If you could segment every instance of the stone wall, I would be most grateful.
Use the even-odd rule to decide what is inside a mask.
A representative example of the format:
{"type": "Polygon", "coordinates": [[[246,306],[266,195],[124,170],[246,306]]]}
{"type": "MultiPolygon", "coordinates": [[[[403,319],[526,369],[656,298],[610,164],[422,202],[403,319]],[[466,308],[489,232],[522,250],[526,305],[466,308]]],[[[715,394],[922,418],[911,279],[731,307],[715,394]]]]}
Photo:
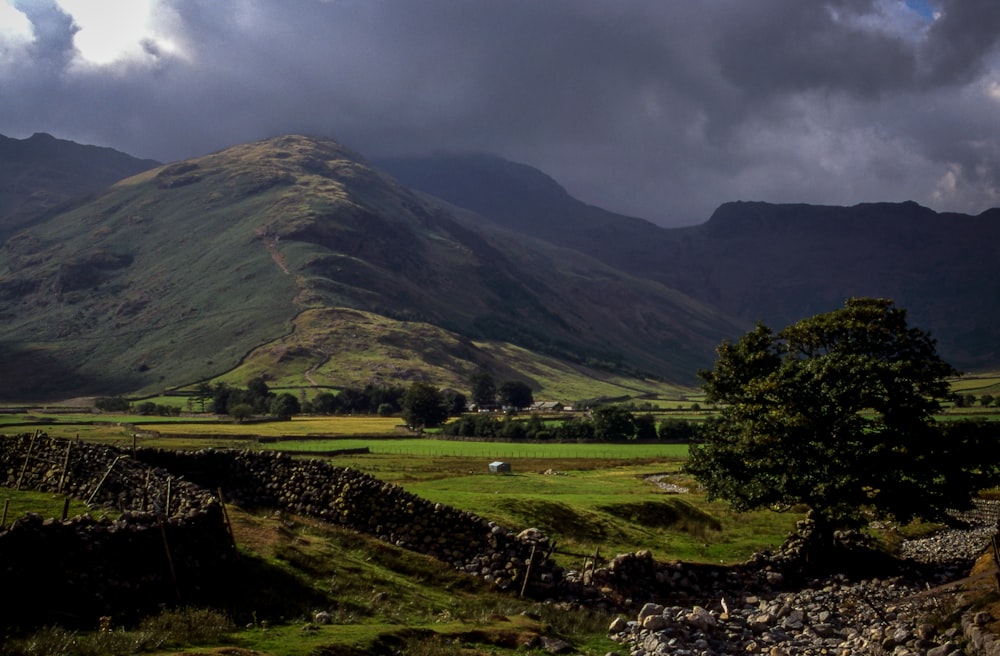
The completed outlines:
{"type": "Polygon", "coordinates": [[[7,487],[56,493],[89,501],[91,508],[115,512],[117,519],[82,515],[64,521],[28,514],[0,528],[0,613],[6,626],[32,626],[48,622],[91,625],[103,614],[125,619],[141,615],[166,604],[208,602],[217,594],[221,583],[234,572],[235,550],[218,500],[204,489],[135,460],[113,448],[28,435],[0,439],[0,483],[7,487]]]}
{"type": "Polygon", "coordinates": [[[338,467],[318,459],[294,459],[278,452],[211,450],[188,452],[143,449],[137,452],[137,460],[168,470],[200,485],[221,488],[225,499],[245,508],[276,508],[295,514],[312,517],[374,536],[384,541],[431,556],[492,583],[501,589],[521,590],[531,560],[528,593],[536,596],[546,594],[559,580],[562,572],[544,555],[549,546],[546,538],[535,532],[523,532],[520,536],[477,515],[423,499],[395,485],[349,468],[338,467]]]}
{"type": "Polygon", "coordinates": [[[228,502],[250,509],[278,509],[340,525],[433,557],[504,589],[540,597],[553,591],[562,574],[547,556],[548,540],[535,530],[519,535],[470,513],[430,502],[366,474],[317,460],[298,460],[279,453],[212,450],[189,452],[143,449],[134,454],[115,448],[38,436],[0,438],[0,485],[70,496],[87,501],[91,508],[121,513],[116,520],[83,516],[60,521],[29,514],[0,529],[0,611],[11,626],[34,625],[47,621],[92,623],[99,615],[138,616],[163,604],[208,602],[222,594],[228,577],[239,575],[236,553],[216,490],[228,502]],[[20,590],[45,590],[43,595],[10,594],[20,590]]]}

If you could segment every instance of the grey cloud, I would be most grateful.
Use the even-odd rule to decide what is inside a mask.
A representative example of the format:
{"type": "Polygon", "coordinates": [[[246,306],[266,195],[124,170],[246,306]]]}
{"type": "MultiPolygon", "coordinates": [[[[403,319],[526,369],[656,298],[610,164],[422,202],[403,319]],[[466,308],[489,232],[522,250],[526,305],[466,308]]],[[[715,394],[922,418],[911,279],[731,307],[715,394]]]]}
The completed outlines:
{"type": "Polygon", "coordinates": [[[74,53],[73,36],[78,29],[71,18],[52,0],[22,0],[14,6],[24,13],[32,24],[35,40],[30,50],[35,64],[58,72],[70,62],[74,53]]]}
{"type": "Polygon", "coordinates": [[[941,18],[934,23],[930,29],[926,45],[922,52],[927,78],[936,84],[952,84],[967,83],[980,74],[990,54],[995,54],[1000,40],[1000,12],[994,0],[948,0],[943,3],[941,18]]]}
{"type": "Polygon", "coordinates": [[[164,0],[162,28],[181,49],[180,55],[147,41],[147,60],[98,69],[71,66],[73,23],[48,0],[32,4],[31,19],[38,35],[29,60],[0,66],[0,133],[20,137],[39,130],[164,160],[194,156],[232,144],[292,132],[331,136],[370,156],[443,151],[487,151],[543,168],[585,201],[668,223],[702,222],[719,203],[737,198],[846,204],[911,198],[939,209],[981,210],[997,200],[997,102],[983,90],[1000,79],[1000,12],[988,11],[993,0],[948,0],[936,6],[942,17],[925,31],[920,18],[892,0],[838,0],[822,5],[794,0],[709,0],[702,2],[571,0],[435,0],[241,1],[237,6],[206,0],[164,0]]]}

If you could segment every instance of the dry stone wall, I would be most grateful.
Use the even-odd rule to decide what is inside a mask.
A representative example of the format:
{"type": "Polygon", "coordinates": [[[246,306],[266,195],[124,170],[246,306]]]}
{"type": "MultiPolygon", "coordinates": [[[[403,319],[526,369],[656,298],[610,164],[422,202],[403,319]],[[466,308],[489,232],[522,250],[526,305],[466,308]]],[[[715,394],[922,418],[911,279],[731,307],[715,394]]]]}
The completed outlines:
{"type": "Polygon", "coordinates": [[[318,460],[298,460],[279,453],[206,450],[193,453],[146,449],[133,453],[110,447],[33,435],[0,437],[0,485],[75,497],[118,518],[79,516],[62,521],[29,514],[0,528],[0,613],[10,626],[35,625],[48,621],[92,625],[99,615],[139,616],[161,605],[207,603],[223,594],[227,579],[238,575],[238,557],[217,492],[227,501],[248,508],[277,509],[337,524],[428,555],[507,590],[538,596],[550,594],[562,576],[548,557],[548,540],[536,531],[519,535],[473,514],[428,501],[368,475],[318,460]]]}
{"type": "Polygon", "coordinates": [[[142,463],[113,448],[48,438],[42,434],[0,438],[0,483],[7,487],[56,493],[88,501],[93,509],[116,515],[116,519],[86,515],[57,520],[30,513],[0,528],[0,611],[6,626],[32,626],[47,622],[92,625],[102,614],[124,619],[141,615],[166,604],[210,602],[233,570],[236,554],[219,501],[206,490],[142,463]]]}
{"type": "Polygon", "coordinates": [[[202,485],[220,487],[226,500],[248,508],[277,508],[291,513],[313,517],[377,537],[381,540],[437,558],[458,569],[483,578],[501,589],[522,590],[526,575],[530,581],[526,592],[535,596],[546,594],[559,582],[562,573],[546,556],[550,546],[544,536],[528,531],[518,535],[477,515],[423,499],[395,485],[349,468],[338,467],[319,459],[300,460],[278,452],[211,450],[188,452],[143,449],[137,453],[137,460],[163,468],[202,485]]]}

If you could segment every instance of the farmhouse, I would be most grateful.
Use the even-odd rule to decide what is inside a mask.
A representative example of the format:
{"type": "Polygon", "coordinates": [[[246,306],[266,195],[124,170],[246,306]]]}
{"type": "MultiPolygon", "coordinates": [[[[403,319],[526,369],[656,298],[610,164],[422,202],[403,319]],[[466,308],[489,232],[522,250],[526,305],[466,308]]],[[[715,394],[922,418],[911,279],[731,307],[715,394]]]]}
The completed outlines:
{"type": "Polygon", "coordinates": [[[563,410],[564,406],[561,402],[555,401],[540,401],[534,403],[530,406],[530,410],[534,412],[559,412],[563,410]]]}

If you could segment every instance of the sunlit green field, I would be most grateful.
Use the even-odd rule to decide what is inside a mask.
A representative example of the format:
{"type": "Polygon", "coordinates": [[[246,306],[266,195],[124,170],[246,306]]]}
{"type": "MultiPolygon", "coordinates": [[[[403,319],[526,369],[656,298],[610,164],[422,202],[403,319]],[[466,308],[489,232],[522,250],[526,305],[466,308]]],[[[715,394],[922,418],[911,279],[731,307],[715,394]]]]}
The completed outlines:
{"type": "Polygon", "coordinates": [[[630,460],[656,458],[677,458],[687,456],[687,446],[679,444],[540,443],[516,442],[459,441],[440,439],[377,439],[344,438],[331,440],[284,440],[266,444],[267,449],[306,454],[367,447],[371,453],[425,457],[448,456],[488,459],[511,459],[520,458],[543,459],[590,458],[630,460]]]}

